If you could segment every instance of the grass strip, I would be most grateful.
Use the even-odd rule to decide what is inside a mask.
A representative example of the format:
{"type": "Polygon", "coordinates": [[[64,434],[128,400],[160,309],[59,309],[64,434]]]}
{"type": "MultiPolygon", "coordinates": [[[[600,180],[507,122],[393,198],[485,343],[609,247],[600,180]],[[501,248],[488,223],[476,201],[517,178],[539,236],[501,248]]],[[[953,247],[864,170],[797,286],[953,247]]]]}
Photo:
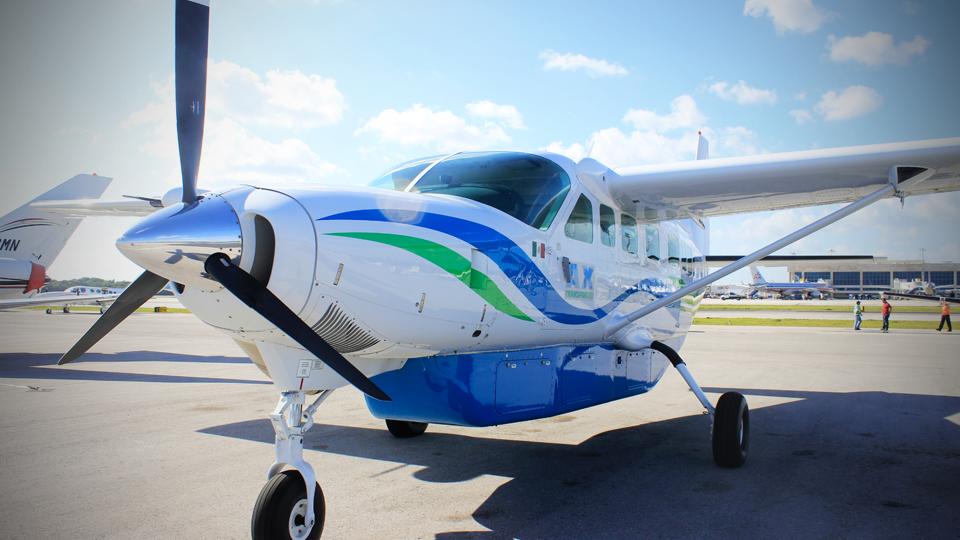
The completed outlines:
{"type": "MultiPolygon", "coordinates": [[[[784,305],[780,304],[770,305],[746,304],[700,304],[699,311],[783,311],[806,312],[847,312],[852,313],[853,305],[784,305]]],[[[941,313],[938,305],[934,304],[919,306],[907,306],[894,303],[894,312],[927,313],[941,313]]],[[[866,312],[879,312],[879,306],[866,306],[866,312]]]]}
{"type": "MultiPolygon", "coordinates": [[[[793,318],[762,318],[740,317],[696,317],[693,322],[698,325],[743,326],[801,327],[852,328],[852,320],[801,319],[793,318]]],[[[930,321],[898,320],[894,319],[890,323],[890,329],[920,329],[935,330],[940,320],[930,321]]],[[[863,320],[861,328],[876,329],[881,328],[881,321],[875,320],[863,320]]]]}

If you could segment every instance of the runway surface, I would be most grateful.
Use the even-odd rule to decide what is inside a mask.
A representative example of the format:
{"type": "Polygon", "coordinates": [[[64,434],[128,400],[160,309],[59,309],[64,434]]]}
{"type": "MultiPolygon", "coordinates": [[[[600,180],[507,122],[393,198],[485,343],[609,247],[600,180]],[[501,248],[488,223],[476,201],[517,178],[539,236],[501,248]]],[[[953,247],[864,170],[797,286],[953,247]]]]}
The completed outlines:
{"type": "MultiPolygon", "coordinates": [[[[751,456],[742,470],[718,469],[710,458],[709,425],[692,394],[672,370],[652,393],[550,419],[484,429],[433,426],[418,439],[396,440],[368,412],[356,390],[339,390],[322,406],[308,435],[306,458],[315,466],[328,503],[324,538],[601,538],[726,537],[732,538],[955,537],[960,527],[960,332],[898,331],[888,334],[840,329],[695,327],[681,353],[714,401],[722,391],[736,389],[746,394],[751,406],[751,456]]],[[[95,320],[96,314],[0,313],[0,538],[248,538],[250,512],[273,458],[273,433],[266,418],[278,394],[231,341],[187,314],[134,314],[80,362],[57,368],[56,359],[95,320]]]]}

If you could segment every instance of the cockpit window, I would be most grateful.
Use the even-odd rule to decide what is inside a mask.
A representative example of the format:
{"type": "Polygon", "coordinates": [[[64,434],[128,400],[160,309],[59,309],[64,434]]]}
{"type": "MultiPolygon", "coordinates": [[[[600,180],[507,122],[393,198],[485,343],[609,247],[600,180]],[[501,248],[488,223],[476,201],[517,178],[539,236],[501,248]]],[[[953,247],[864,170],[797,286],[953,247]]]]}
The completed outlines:
{"type": "Polygon", "coordinates": [[[531,154],[511,152],[460,153],[442,160],[424,174],[408,191],[433,194],[452,195],[473,200],[500,210],[533,227],[544,230],[550,227],[570,188],[570,181],[566,172],[556,163],[543,157],[531,154]]]}
{"type": "Polygon", "coordinates": [[[391,169],[369,184],[371,187],[375,187],[401,191],[405,190],[410,183],[427,167],[441,158],[443,156],[431,156],[433,157],[423,158],[407,162],[391,169]]]}

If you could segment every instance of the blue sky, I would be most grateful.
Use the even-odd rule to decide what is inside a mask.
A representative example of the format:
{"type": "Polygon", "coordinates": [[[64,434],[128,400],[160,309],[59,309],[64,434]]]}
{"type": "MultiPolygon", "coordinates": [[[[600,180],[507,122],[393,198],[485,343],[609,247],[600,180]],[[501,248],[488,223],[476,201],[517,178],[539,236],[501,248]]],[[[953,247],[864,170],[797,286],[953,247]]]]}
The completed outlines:
{"type": "MultiPolygon", "coordinates": [[[[693,158],[697,129],[709,134],[713,157],[955,136],[960,135],[960,108],[957,103],[960,4],[955,2],[754,0],[735,2],[472,2],[251,1],[212,2],[209,84],[201,187],[216,188],[243,182],[276,185],[315,183],[364,183],[393,163],[457,148],[551,149],[581,158],[586,152],[612,166],[693,158]]],[[[3,3],[0,7],[0,113],[4,119],[0,149],[4,171],[2,213],[74,174],[93,171],[116,178],[106,196],[159,194],[179,183],[172,102],[173,2],[117,1],[3,3]]],[[[928,260],[960,260],[960,194],[878,204],[787,249],[786,253],[866,253],[916,259],[922,246],[928,260]]],[[[88,219],[49,271],[56,279],[89,275],[130,279],[140,271],[116,252],[112,242],[132,223],[129,219],[88,219]]],[[[747,252],[827,212],[828,207],[714,219],[711,242],[713,253],[733,254],[747,252]]],[[[767,278],[786,277],[772,269],[767,278]]]]}

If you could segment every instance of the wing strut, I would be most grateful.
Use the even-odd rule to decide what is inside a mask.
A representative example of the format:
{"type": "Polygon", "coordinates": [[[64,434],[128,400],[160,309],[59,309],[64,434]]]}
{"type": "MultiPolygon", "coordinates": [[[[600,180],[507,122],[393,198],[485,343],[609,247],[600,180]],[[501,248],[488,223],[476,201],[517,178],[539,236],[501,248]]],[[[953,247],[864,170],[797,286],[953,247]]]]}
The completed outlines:
{"type": "Polygon", "coordinates": [[[670,304],[756,261],[872,204],[877,201],[897,194],[897,183],[891,182],[878,190],[764,247],[680,289],[668,296],[659,299],[629,314],[617,314],[611,319],[605,335],[609,338],[633,322],[670,304]]]}

